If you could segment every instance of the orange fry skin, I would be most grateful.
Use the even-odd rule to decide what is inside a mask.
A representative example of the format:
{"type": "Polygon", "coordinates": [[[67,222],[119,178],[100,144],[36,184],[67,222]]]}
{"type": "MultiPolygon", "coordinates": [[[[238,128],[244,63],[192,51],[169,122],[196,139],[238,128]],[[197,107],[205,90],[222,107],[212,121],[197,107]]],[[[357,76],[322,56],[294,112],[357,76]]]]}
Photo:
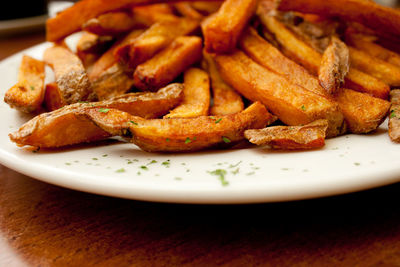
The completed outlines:
{"type": "Polygon", "coordinates": [[[6,93],[4,97],[4,101],[12,107],[17,109],[23,112],[28,113],[34,112],[40,110],[44,97],[45,88],[44,87],[45,70],[45,66],[44,62],[35,59],[26,55],[24,55],[19,69],[18,80],[17,84],[10,88],[6,93]]]}
{"type": "Polygon", "coordinates": [[[61,92],[56,83],[50,83],[46,85],[44,101],[45,106],[48,112],[49,111],[53,111],[58,109],[61,108],[66,105],[65,101],[63,98],[62,92],[61,92]]]}

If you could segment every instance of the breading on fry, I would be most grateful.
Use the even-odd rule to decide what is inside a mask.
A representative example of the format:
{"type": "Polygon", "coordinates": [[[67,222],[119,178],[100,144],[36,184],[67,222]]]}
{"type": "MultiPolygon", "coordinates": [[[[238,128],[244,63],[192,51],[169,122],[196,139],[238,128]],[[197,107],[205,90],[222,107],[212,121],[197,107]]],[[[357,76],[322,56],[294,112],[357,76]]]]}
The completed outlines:
{"type": "Polygon", "coordinates": [[[201,38],[194,36],[182,36],[177,38],[167,47],[155,56],[137,67],[134,73],[134,83],[135,87],[141,90],[149,90],[153,91],[167,84],[172,81],[182,72],[187,68],[201,59],[202,51],[202,42],[201,38]]]}
{"type": "Polygon", "coordinates": [[[275,117],[269,113],[263,105],[258,102],[256,102],[240,113],[217,117],[209,116],[202,116],[194,118],[180,118],[147,120],[136,116],[132,116],[128,114],[111,108],[107,113],[100,112],[94,108],[85,110],[82,115],[89,118],[97,125],[112,135],[119,135],[131,138],[131,142],[135,144],[145,151],[174,152],[195,151],[216,146],[226,143],[232,144],[243,139],[243,134],[245,130],[262,128],[274,121],[275,117]]]}
{"type": "Polygon", "coordinates": [[[140,116],[144,118],[155,118],[163,115],[180,103],[183,97],[182,84],[172,84],[154,93],[133,93],[105,101],[88,103],[78,103],[67,106],[49,113],[45,113],[37,116],[23,125],[19,130],[9,135],[11,140],[20,146],[30,146],[48,148],[54,148],[99,140],[109,137],[111,135],[96,126],[88,120],[83,119],[78,115],[83,110],[89,108],[93,108],[100,112],[106,112],[110,109],[115,108],[126,112],[130,114],[140,116]]]}
{"type": "Polygon", "coordinates": [[[389,135],[392,141],[398,143],[400,143],[400,90],[396,89],[391,91],[390,94],[391,105],[389,117],[389,135]]]}
{"type": "Polygon", "coordinates": [[[328,122],[325,120],[318,120],[303,126],[274,126],[261,129],[251,130],[247,130],[244,132],[245,138],[249,140],[251,143],[262,146],[267,145],[273,149],[288,150],[300,150],[315,149],[323,147],[325,144],[325,139],[328,122]]]}
{"type": "Polygon", "coordinates": [[[65,101],[61,92],[57,84],[58,83],[49,83],[48,85],[47,83],[45,90],[44,105],[47,111],[53,111],[58,109],[61,108],[66,105],[65,101]]]}
{"type": "Polygon", "coordinates": [[[4,101],[12,107],[17,109],[23,112],[28,113],[38,111],[41,107],[44,97],[45,88],[44,87],[45,70],[45,66],[44,62],[35,59],[29,56],[24,55],[19,69],[18,80],[17,84],[12,87],[6,92],[4,97],[4,101]]]}
{"type": "Polygon", "coordinates": [[[181,104],[174,109],[168,114],[163,117],[166,118],[176,118],[180,117],[183,118],[203,116],[208,115],[208,113],[210,102],[210,82],[208,74],[204,71],[200,69],[196,68],[190,68],[184,72],[184,98],[181,104]]]}

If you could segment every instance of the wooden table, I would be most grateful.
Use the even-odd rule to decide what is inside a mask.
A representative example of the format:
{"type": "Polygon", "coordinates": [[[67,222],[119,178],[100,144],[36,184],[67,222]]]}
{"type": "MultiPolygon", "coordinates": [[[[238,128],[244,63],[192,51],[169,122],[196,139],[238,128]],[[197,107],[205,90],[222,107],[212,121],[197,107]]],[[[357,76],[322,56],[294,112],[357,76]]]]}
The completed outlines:
{"type": "MultiPolygon", "coordinates": [[[[215,265],[236,266],[290,266],[400,266],[400,184],[343,196],[287,203],[248,205],[215,206],[201,205],[179,205],[139,202],[81,193],[43,183],[27,177],[0,165],[0,266],[211,266],[215,265]]],[[[0,59],[45,39],[42,33],[0,40],[0,59]]]]}

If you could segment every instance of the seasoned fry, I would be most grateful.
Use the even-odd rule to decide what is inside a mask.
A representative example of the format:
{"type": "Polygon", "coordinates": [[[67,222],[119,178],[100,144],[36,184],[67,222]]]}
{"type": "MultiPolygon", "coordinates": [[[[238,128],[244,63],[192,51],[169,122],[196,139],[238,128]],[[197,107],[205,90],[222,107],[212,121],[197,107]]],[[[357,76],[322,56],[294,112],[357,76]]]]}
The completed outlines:
{"type": "Polygon", "coordinates": [[[191,2],[191,4],[193,7],[201,13],[207,15],[209,15],[218,11],[223,2],[224,1],[195,1],[191,2]]]}
{"type": "Polygon", "coordinates": [[[362,93],[347,89],[343,89],[343,90],[336,98],[341,110],[344,115],[346,122],[350,132],[355,133],[367,133],[372,131],[376,129],[384,120],[388,112],[390,107],[390,103],[382,99],[376,98],[362,93]]]}
{"type": "Polygon", "coordinates": [[[279,3],[278,9],[282,11],[296,11],[306,13],[310,13],[332,17],[339,17],[345,20],[358,22],[378,31],[387,32],[396,35],[400,35],[400,13],[398,10],[376,4],[372,1],[358,0],[326,0],[322,1],[318,0],[281,0],[279,3]]]}
{"type": "Polygon", "coordinates": [[[396,89],[391,91],[390,94],[391,105],[389,119],[389,135],[392,141],[398,143],[400,143],[400,90],[396,89]]]}
{"type": "Polygon", "coordinates": [[[132,12],[133,16],[136,20],[144,25],[148,26],[148,27],[157,22],[168,20],[174,20],[176,17],[171,6],[165,3],[161,3],[159,4],[154,4],[142,6],[135,6],[132,8],[132,12]]]}
{"type": "Polygon", "coordinates": [[[182,72],[188,67],[194,63],[200,60],[202,52],[202,42],[201,38],[193,36],[182,36],[179,37],[167,47],[155,56],[137,67],[134,73],[134,83],[135,87],[141,90],[155,90],[167,84],[172,81],[182,72]]]}
{"type": "Polygon", "coordinates": [[[209,53],[207,53],[204,48],[203,53],[203,63],[202,61],[203,68],[207,70],[210,76],[212,88],[213,96],[213,105],[210,110],[210,115],[227,115],[236,113],[242,111],[244,108],[244,104],[241,96],[230,86],[224,82],[219,73],[212,57],[209,53]]]}
{"type": "Polygon", "coordinates": [[[303,126],[275,126],[254,130],[246,130],[244,134],[246,139],[247,139],[252,143],[258,145],[269,145],[272,149],[291,150],[300,150],[315,149],[323,147],[325,144],[325,139],[328,122],[325,120],[318,120],[303,126]]]}
{"type": "Polygon", "coordinates": [[[34,112],[40,109],[44,96],[44,90],[45,66],[44,62],[35,59],[29,56],[24,55],[19,69],[18,80],[17,84],[10,88],[6,93],[4,97],[4,101],[12,107],[17,109],[23,112],[28,113],[34,112]]]}
{"type": "Polygon", "coordinates": [[[111,109],[106,113],[102,113],[93,108],[86,110],[84,115],[92,120],[97,125],[111,134],[125,136],[131,138],[131,142],[135,144],[145,151],[176,152],[195,151],[226,143],[234,143],[243,139],[243,134],[245,130],[262,128],[274,121],[275,117],[270,114],[261,103],[256,102],[243,111],[239,113],[224,116],[214,117],[202,116],[194,118],[184,118],[162,119],[147,120],[136,116],[132,116],[117,110],[111,109]]]}
{"type": "Polygon", "coordinates": [[[340,40],[336,37],[332,35],[331,42],[325,51],[322,57],[321,63],[318,74],[318,78],[321,86],[330,94],[335,94],[344,82],[344,79],[347,74],[349,70],[349,51],[346,45],[340,40]]]}
{"type": "Polygon", "coordinates": [[[60,46],[54,46],[47,49],[44,53],[44,61],[52,67],[55,73],[56,80],[57,84],[60,89],[67,104],[75,103],[82,100],[87,100],[91,97],[92,89],[84,67],[82,63],[78,57],[67,49],[60,46]]]}
{"type": "Polygon", "coordinates": [[[179,12],[178,13],[185,17],[187,17],[193,19],[199,20],[203,19],[203,15],[201,14],[193,8],[190,2],[181,2],[174,4],[175,9],[179,12]]]}
{"type": "Polygon", "coordinates": [[[45,108],[46,106],[47,111],[53,111],[58,109],[61,108],[66,105],[66,104],[61,91],[56,83],[50,83],[46,85],[44,100],[45,108]]]}
{"type": "Polygon", "coordinates": [[[221,75],[224,80],[244,96],[253,101],[259,101],[266,105],[269,110],[287,125],[301,125],[309,123],[318,119],[327,119],[329,124],[327,136],[331,137],[340,134],[343,122],[343,117],[336,104],[324,97],[307,90],[297,85],[291,83],[284,78],[270,71],[253,61],[240,51],[236,51],[229,55],[215,55],[214,57],[221,75]]]}
{"type": "Polygon", "coordinates": [[[184,74],[184,98],[181,104],[174,109],[168,114],[163,117],[166,118],[183,118],[203,116],[208,115],[208,113],[210,102],[210,84],[209,77],[207,73],[200,69],[195,68],[191,68],[186,70],[184,74]]]}
{"type": "Polygon", "coordinates": [[[349,47],[351,65],[360,70],[374,77],[383,81],[391,86],[400,86],[400,67],[391,64],[377,58],[371,56],[367,53],[359,50],[352,47],[349,47]]]}
{"type": "Polygon", "coordinates": [[[105,52],[110,46],[114,38],[110,36],[99,36],[99,35],[87,32],[84,32],[79,40],[77,44],[77,53],[79,57],[79,53],[88,53],[101,54],[105,52]]]}
{"type": "Polygon", "coordinates": [[[123,33],[130,31],[134,28],[141,28],[145,26],[141,23],[135,20],[136,19],[126,12],[110,12],[101,15],[96,18],[91,19],[86,22],[82,25],[82,30],[102,36],[117,36],[123,33]]]}
{"type": "Polygon", "coordinates": [[[237,41],[243,29],[255,11],[256,10],[257,0],[225,0],[221,7],[215,16],[202,25],[205,45],[206,51],[208,52],[227,53],[232,51],[236,46],[237,41]]]}
{"type": "Polygon", "coordinates": [[[99,140],[109,137],[110,135],[96,126],[88,120],[84,119],[77,115],[87,108],[93,108],[100,112],[108,112],[109,109],[116,108],[134,115],[140,116],[146,118],[155,118],[164,114],[181,102],[183,95],[183,86],[180,84],[172,84],[154,93],[135,93],[124,95],[120,97],[106,101],[90,103],[78,103],[47,113],[37,116],[23,125],[19,130],[9,135],[11,140],[21,146],[30,146],[48,148],[56,148],[81,143],[99,140]]]}
{"type": "Polygon", "coordinates": [[[172,20],[158,22],[153,25],[136,39],[122,46],[115,51],[115,54],[120,62],[129,65],[132,69],[153,57],[157,53],[169,45],[175,38],[192,33],[199,25],[199,21],[186,18],[176,18],[172,20]]]}

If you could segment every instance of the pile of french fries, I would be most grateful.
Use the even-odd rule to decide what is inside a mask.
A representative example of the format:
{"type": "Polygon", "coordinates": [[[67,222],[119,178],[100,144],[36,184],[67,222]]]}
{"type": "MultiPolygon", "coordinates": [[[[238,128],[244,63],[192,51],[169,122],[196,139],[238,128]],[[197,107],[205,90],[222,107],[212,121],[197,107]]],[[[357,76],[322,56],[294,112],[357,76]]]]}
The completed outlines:
{"type": "Polygon", "coordinates": [[[22,112],[39,114],[9,136],[19,146],[54,148],[95,141],[115,136],[125,137],[144,150],[165,152],[194,151],[217,146],[228,147],[245,139],[254,144],[279,149],[316,149],[325,145],[325,139],[349,133],[365,134],[375,130],[389,116],[389,136],[395,142],[400,142],[400,89],[400,44],[400,12],[365,0],[279,0],[174,1],[142,0],[83,0],[47,21],[47,40],[55,43],[43,54],[43,61],[23,56],[17,84],[8,90],[4,101],[22,112]],[[65,37],[82,30],[81,37],[74,53],[64,42],[65,37]],[[45,84],[45,65],[51,66],[55,75],[55,82],[45,84]]]}

